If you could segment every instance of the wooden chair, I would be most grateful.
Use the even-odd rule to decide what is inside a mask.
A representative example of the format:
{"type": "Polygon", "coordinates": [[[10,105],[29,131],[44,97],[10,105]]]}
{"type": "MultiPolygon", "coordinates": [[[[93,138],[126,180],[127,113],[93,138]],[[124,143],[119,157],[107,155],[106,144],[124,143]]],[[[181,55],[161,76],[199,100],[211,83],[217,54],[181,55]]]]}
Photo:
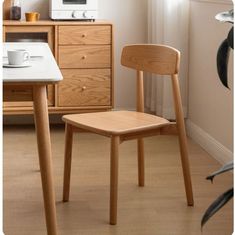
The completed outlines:
{"type": "Polygon", "coordinates": [[[176,118],[176,125],[179,138],[181,158],[185,187],[188,206],[193,206],[193,196],[188,157],[187,140],[184,121],[178,77],[180,58],[180,52],[173,48],[162,45],[132,45],[124,47],[120,63],[124,66],[137,70],[137,112],[129,111],[114,111],[93,113],[66,115],[63,118],[66,124],[66,131],[64,177],[63,200],[66,203],[69,199],[71,165],[73,132],[76,130],[84,130],[112,138],[111,139],[110,189],[110,224],[115,225],[117,221],[118,180],[119,143],[128,140],[137,139],[138,153],[138,176],[139,186],[144,186],[144,148],[143,137],[153,136],[163,132],[172,124],[167,120],[157,116],[144,113],[144,105],[143,72],[149,72],[161,75],[170,75],[172,81],[176,118]]]}

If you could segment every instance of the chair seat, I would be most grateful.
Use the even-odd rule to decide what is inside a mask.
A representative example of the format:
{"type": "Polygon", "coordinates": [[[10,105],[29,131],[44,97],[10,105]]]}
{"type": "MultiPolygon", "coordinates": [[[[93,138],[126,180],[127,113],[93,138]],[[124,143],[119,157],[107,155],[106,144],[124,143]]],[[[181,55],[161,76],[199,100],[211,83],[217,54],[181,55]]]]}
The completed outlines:
{"type": "Polygon", "coordinates": [[[110,111],[108,112],[89,113],[81,114],[77,114],[67,115],[63,116],[63,120],[68,123],[76,127],[97,133],[105,135],[119,135],[138,132],[145,131],[158,128],[169,124],[169,121],[163,118],[153,115],[139,112],[129,111],[110,111]]]}

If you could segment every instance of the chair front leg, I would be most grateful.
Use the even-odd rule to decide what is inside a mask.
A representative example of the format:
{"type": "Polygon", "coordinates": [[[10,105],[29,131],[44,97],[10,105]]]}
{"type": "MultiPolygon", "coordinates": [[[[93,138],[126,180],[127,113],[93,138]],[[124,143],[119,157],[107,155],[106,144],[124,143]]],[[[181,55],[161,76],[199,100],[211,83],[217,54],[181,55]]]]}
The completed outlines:
{"type": "Polygon", "coordinates": [[[118,136],[112,136],[111,139],[111,153],[110,158],[111,156],[110,169],[110,223],[111,225],[115,225],[117,222],[117,210],[118,190],[118,167],[119,155],[119,151],[120,137],[118,136]]]}
{"type": "Polygon", "coordinates": [[[73,133],[73,130],[71,125],[67,123],[66,122],[65,131],[65,145],[64,164],[64,174],[63,193],[63,201],[65,202],[69,201],[70,185],[71,168],[72,154],[73,133]]]}
{"type": "Polygon", "coordinates": [[[137,140],[138,156],[138,183],[140,187],[143,187],[145,183],[145,172],[144,155],[144,141],[143,139],[139,139],[137,140]]]}

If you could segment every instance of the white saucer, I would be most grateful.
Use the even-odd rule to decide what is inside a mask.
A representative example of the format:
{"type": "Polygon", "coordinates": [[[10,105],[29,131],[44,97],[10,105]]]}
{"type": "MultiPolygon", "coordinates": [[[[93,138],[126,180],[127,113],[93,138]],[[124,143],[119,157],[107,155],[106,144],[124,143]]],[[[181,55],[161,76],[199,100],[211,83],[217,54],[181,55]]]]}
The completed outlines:
{"type": "Polygon", "coordinates": [[[8,63],[3,63],[3,67],[10,68],[18,68],[31,67],[32,66],[29,62],[25,62],[25,63],[18,65],[12,65],[8,63]]]}

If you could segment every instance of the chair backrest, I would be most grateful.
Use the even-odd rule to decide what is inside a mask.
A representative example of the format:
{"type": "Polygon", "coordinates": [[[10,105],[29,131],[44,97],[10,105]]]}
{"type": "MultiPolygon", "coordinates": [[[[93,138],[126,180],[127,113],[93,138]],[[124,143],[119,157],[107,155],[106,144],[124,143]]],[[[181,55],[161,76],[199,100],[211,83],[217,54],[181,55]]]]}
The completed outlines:
{"type": "Polygon", "coordinates": [[[135,69],[139,71],[143,71],[157,74],[162,75],[170,75],[177,74],[179,70],[180,56],[180,52],[177,50],[171,47],[163,45],[151,45],[129,45],[123,48],[121,60],[121,64],[124,66],[135,69]]]}
{"type": "MultiPolygon", "coordinates": [[[[174,48],[168,46],[162,45],[157,45],[142,44],[138,45],[129,45],[124,47],[122,52],[121,61],[121,65],[137,70],[137,94],[136,98],[137,110],[139,112],[144,112],[144,91],[143,76],[143,72],[148,72],[161,75],[171,75],[171,77],[178,80],[178,76],[180,61],[180,52],[174,48]]],[[[179,90],[177,84],[177,88],[173,83],[173,92],[179,90]]],[[[177,93],[177,103],[179,103],[180,98],[177,93]]]]}

